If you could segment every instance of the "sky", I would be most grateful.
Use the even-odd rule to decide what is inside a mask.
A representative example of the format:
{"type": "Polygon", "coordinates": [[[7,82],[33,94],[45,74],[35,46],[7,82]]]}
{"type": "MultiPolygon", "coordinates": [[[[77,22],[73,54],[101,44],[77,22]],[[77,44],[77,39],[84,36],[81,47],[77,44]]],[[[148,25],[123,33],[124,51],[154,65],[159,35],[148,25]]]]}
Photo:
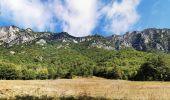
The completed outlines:
{"type": "Polygon", "coordinates": [[[140,31],[147,28],[170,28],[170,0],[0,0],[0,26],[8,26],[13,25],[24,29],[31,28],[35,31],[42,32],[42,31],[57,32],[68,32],[69,34],[77,37],[91,35],[96,33],[105,36],[107,36],[115,34],[120,35],[124,34],[130,31],[140,31]]]}

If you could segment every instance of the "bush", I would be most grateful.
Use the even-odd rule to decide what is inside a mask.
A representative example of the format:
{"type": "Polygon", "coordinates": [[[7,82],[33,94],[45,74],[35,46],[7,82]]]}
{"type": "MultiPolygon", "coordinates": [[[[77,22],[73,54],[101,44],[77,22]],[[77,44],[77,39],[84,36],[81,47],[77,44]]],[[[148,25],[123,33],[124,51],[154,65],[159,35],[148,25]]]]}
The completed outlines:
{"type": "Polygon", "coordinates": [[[168,72],[169,74],[170,69],[167,65],[164,59],[162,59],[164,58],[159,56],[155,58],[153,58],[150,60],[149,60],[143,64],[141,65],[140,69],[139,69],[137,74],[134,79],[136,80],[149,81],[153,81],[157,80],[160,81],[165,80],[169,80],[168,76],[169,78],[168,72]]]}
{"type": "Polygon", "coordinates": [[[48,79],[56,79],[56,70],[54,68],[50,67],[49,66],[48,71],[49,75],[48,73],[48,79]]]}
{"type": "Polygon", "coordinates": [[[22,69],[21,73],[22,71],[22,76],[21,76],[23,80],[29,80],[36,79],[36,74],[35,70],[31,69],[24,69],[26,68],[22,69]]]}
{"type": "Polygon", "coordinates": [[[73,78],[73,76],[72,72],[68,72],[65,76],[64,78],[71,79],[73,78]]]}
{"type": "Polygon", "coordinates": [[[97,76],[106,78],[111,79],[122,79],[123,74],[121,70],[119,69],[121,68],[115,67],[111,68],[113,67],[104,67],[96,70],[95,71],[94,75],[97,76]]]}
{"type": "Polygon", "coordinates": [[[43,80],[44,79],[48,79],[48,70],[46,69],[39,69],[37,73],[37,74],[36,78],[39,79],[43,80]]]}
{"type": "Polygon", "coordinates": [[[144,81],[151,80],[155,80],[156,79],[157,71],[151,63],[146,62],[146,63],[143,64],[140,68],[135,78],[135,80],[140,80],[144,81]]]}
{"type": "Polygon", "coordinates": [[[20,73],[20,69],[19,71],[15,65],[5,64],[0,64],[0,79],[4,79],[9,80],[19,79],[20,73]]]}

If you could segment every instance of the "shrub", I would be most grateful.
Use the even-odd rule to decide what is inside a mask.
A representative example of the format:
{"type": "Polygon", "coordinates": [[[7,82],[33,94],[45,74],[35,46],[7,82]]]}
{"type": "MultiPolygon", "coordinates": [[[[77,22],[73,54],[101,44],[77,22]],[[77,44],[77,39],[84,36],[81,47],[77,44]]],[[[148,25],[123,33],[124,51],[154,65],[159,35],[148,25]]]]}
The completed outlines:
{"type": "Polygon", "coordinates": [[[21,73],[22,71],[22,76],[21,76],[23,80],[27,80],[36,79],[36,74],[35,70],[31,69],[24,69],[26,68],[22,69],[21,73]]]}
{"type": "Polygon", "coordinates": [[[157,56],[159,57],[153,58],[147,61],[143,64],[141,66],[139,70],[138,71],[137,75],[135,76],[135,80],[150,81],[157,80],[161,81],[163,80],[167,80],[169,79],[168,76],[169,78],[168,74],[170,69],[165,62],[166,61],[162,58],[164,57],[157,56]]]}
{"type": "Polygon", "coordinates": [[[55,79],[56,77],[56,70],[54,68],[50,67],[49,66],[48,71],[49,75],[48,73],[48,79],[55,79]]]}
{"type": "Polygon", "coordinates": [[[43,80],[44,79],[48,79],[48,70],[46,69],[39,69],[37,73],[37,74],[36,78],[39,79],[43,80]]]}
{"type": "Polygon", "coordinates": [[[4,79],[8,80],[12,79],[10,80],[19,79],[20,73],[20,69],[19,71],[15,65],[7,64],[0,64],[0,79],[4,79]]]}
{"type": "Polygon", "coordinates": [[[122,76],[123,74],[120,68],[116,67],[111,68],[113,67],[105,67],[95,70],[95,74],[93,75],[106,78],[111,79],[122,79],[122,76]]]}

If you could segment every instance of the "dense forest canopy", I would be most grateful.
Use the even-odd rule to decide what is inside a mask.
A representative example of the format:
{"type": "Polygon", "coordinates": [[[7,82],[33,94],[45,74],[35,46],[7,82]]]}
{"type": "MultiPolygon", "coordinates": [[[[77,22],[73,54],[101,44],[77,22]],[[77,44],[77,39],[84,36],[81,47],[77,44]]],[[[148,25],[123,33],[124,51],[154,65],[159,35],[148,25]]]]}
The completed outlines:
{"type": "Polygon", "coordinates": [[[50,43],[42,45],[34,44],[29,45],[25,44],[13,46],[8,48],[0,47],[0,79],[25,79],[23,80],[32,79],[47,79],[68,78],[72,78],[75,76],[81,76],[86,77],[95,76],[102,77],[110,79],[114,79],[137,80],[170,80],[170,54],[166,53],[154,52],[147,52],[137,51],[131,48],[128,48],[117,51],[115,50],[108,50],[100,48],[93,47],[89,48],[87,47],[86,42],[78,44],[72,43],[50,43]]]}

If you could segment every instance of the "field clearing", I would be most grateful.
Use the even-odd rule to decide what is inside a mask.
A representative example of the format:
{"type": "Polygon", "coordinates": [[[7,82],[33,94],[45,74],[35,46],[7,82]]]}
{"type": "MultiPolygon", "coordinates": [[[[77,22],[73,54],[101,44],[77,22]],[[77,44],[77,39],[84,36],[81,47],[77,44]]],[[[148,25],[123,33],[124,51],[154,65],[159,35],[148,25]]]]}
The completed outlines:
{"type": "Polygon", "coordinates": [[[125,100],[123,99],[132,100],[170,100],[170,82],[135,82],[120,80],[110,80],[98,78],[79,78],[75,79],[68,79],[48,80],[25,80],[27,81],[19,80],[1,80],[0,83],[0,98],[9,98],[7,99],[13,98],[18,95],[24,95],[39,96],[46,95],[51,97],[72,96],[86,95],[94,97],[104,97],[110,99],[120,99],[125,100]]]}

